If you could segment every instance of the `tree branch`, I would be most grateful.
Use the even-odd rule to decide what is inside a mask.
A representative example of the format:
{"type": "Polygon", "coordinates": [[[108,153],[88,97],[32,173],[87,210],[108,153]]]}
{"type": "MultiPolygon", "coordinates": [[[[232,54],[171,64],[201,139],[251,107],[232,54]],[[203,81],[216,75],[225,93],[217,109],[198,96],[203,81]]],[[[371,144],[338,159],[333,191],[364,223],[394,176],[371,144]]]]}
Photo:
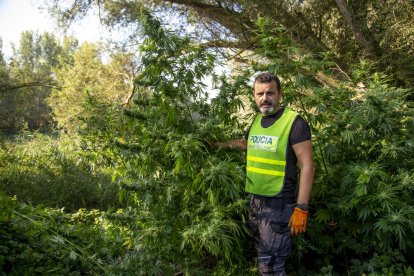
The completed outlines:
{"type": "Polygon", "coordinates": [[[23,83],[15,85],[1,87],[1,90],[5,91],[9,91],[16,90],[24,88],[39,87],[56,88],[58,87],[55,82],[30,82],[28,83],[23,83]]]}
{"type": "Polygon", "coordinates": [[[164,0],[164,2],[168,2],[174,4],[181,5],[189,8],[198,14],[200,17],[205,18],[218,23],[229,30],[241,40],[245,40],[250,43],[251,34],[248,32],[254,28],[253,23],[249,20],[243,19],[242,13],[226,8],[219,6],[198,2],[190,0],[164,0]]]}
{"type": "Polygon", "coordinates": [[[228,48],[239,49],[248,47],[250,45],[246,43],[248,42],[240,41],[241,40],[234,41],[216,40],[212,40],[214,41],[210,41],[203,43],[199,44],[201,47],[206,48],[228,48]]]}

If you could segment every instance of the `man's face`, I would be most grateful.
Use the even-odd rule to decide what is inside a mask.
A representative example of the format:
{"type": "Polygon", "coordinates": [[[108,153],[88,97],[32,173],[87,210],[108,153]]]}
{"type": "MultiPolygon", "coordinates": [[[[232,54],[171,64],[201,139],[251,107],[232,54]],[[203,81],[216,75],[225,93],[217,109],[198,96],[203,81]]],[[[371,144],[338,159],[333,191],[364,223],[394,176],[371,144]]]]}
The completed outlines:
{"type": "Polygon", "coordinates": [[[269,83],[264,83],[256,82],[254,85],[254,98],[256,103],[262,114],[262,115],[267,116],[276,113],[280,106],[281,93],[277,89],[276,83],[277,82],[273,81],[269,83]]]}

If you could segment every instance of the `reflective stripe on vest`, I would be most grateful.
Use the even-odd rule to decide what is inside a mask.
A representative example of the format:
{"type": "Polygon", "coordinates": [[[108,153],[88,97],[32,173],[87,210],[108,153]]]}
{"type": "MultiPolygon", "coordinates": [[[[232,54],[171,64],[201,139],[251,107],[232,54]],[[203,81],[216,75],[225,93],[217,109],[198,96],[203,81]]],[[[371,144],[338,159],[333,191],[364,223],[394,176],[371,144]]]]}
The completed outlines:
{"type": "Polygon", "coordinates": [[[285,108],[281,117],[271,126],[267,128],[262,128],[261,123],[262,115],[260,114],[256,117],[249,131],[247,155],[246,178],[246,191],[253,194],[267,196],[274,196],[281,192],[285,180],[286,162],[286,156],[290,130],[295,119],[298,114],[290,109],[285,108]]]}

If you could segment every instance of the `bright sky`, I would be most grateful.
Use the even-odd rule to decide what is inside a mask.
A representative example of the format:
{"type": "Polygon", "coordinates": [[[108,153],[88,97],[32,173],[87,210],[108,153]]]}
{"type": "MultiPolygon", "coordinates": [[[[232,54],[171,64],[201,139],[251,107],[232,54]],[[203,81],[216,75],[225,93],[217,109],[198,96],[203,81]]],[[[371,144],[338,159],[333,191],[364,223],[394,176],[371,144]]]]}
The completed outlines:
{"type": "MultiPolygon", "coordinates": [[[[38,5],[35,0],[0,0],[0,36],[3,41],[3,46],[2,50],[6,57],[11,56],[11,42],[18,46],[21,33],[24,31],[30,30],[41,33],[46,31],[55,33],[59,37],[61,32],[55,27],[56,25],[55,20],[48,15],[46,11],[38,9],[38,5]]],[[[89,16],[72,27],[67,34],[76,36],[80,42],[86,41],[95,42],[100,40],[105,34],[97,16],[89,16]]]]}

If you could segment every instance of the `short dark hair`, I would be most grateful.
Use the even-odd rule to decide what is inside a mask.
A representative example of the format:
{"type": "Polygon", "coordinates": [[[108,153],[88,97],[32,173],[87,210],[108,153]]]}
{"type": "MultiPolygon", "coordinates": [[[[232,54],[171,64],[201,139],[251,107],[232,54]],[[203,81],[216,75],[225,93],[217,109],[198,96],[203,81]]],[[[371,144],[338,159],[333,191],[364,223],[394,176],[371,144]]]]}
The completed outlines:
{"type": "Polygon", "coordinates": [[[279,78],[274,74],[267,72],[263,73],[262,73],[257,76],[256,77],[254,81],[254,85],[256,82],[263,83],[269,83],[273,81],[277,82],[276,83],[276,87],[279,92],[281,91],[281,86],[279,78]]]}

